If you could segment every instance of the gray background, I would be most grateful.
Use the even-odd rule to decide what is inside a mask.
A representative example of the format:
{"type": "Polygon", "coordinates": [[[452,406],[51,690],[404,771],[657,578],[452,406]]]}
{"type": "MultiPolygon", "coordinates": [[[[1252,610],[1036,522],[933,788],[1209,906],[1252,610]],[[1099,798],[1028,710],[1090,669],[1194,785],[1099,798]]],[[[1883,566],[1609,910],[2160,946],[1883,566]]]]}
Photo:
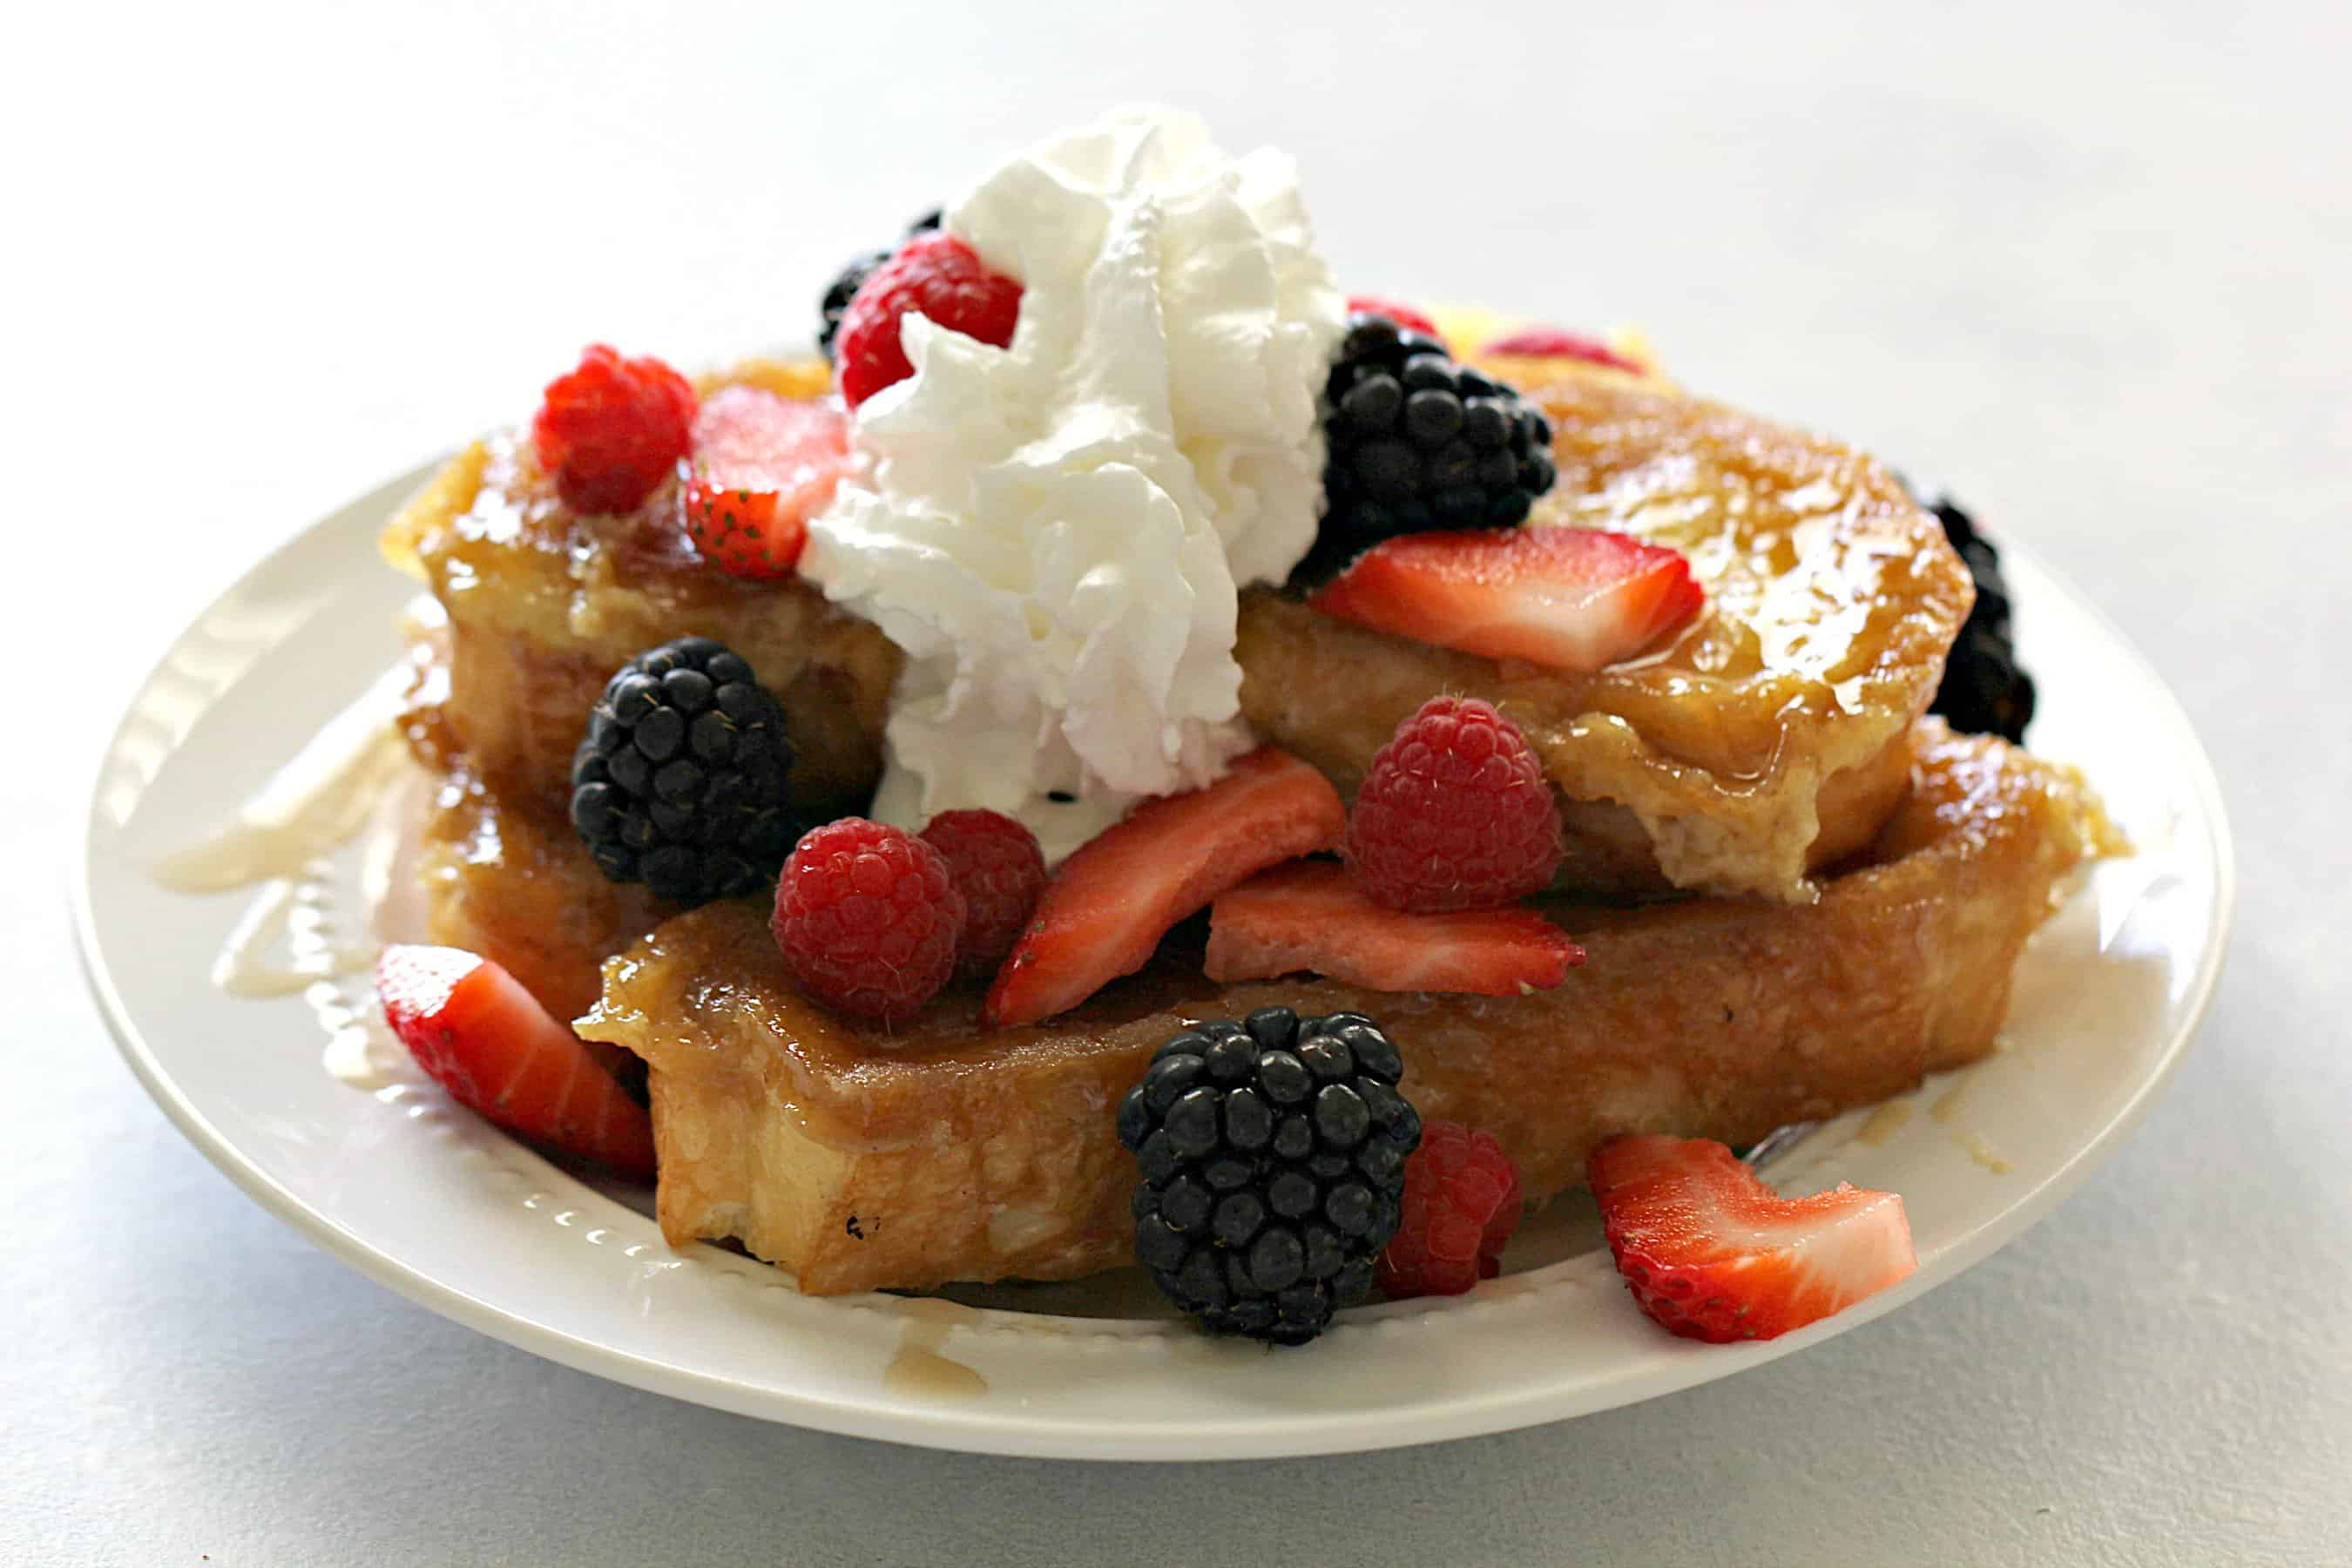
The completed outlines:
{"type": "Polygon", "coordinates": [[[0,108],[10,212],[5,374],[16,700],[1,784],[14,986],[0,1170],[9,1260],[0,1363],[0,1563],[21,1563],[1123,1562],[1297,1561],[2069,1563],[2352,1562],[2352,1256],[2346,900],[2352,331],[2340,296],[2352,254],[2345,8],[1840,5],[1422,8],[1417,20],[1287,4],[1191,4],[1172,21],[1033,2],[924,14],[879,4],[659,13],[554,6],[58,8],[12,24],[0,108]],[[831,269],[1020,142],[1118,100],[1148,95],[1200,107],[1232,146],[1275,140],[1300,154],[1328,255],[1358,287],[1507,303],[1573,322],[1641,320],[1689,384],[1859,439],[1952,486],[2094,594],[2179,690],[2217,759],[2241,837],[2242,921],[2212,1017],[2164,1104],[2080,1195],[1993,1260],[1895,1317],[1742,1378],[1605,1416],[1477,1441],[1330,1461],[1118,1469],[929,1454],[775,1428],[605,1384],[467,1333],[361,1279],[266,1217],[180,1142],[119,1064],[77,977],[58,898],[88,757],[133,679],[175,628],[273,540],[483,424],[515,416],[591,336],[695,364],[800,333],[831,269]]]}

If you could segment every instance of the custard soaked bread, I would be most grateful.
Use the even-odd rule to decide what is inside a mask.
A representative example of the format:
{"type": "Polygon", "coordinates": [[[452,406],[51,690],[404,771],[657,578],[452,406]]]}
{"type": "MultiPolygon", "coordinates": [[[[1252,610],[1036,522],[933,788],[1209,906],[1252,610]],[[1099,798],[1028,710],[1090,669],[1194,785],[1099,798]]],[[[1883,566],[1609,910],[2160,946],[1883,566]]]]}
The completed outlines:
{"type": "MultiPolygon", "coordinates": [[[[578,1028],[647,1060],[661,1165],[658,1215],[671,1241],[735,1237],[817,1293],[1002,1278],[1068,1279],[1127,1260],[1134,1174],[1109,1113],[1159,1043],[1195,1021],[1279,1004],[1315,1013],[1364,1011],[1381,1019],[1411,1064],[1403,1087],[1422,1113],[1491,1131],[1517,1163],[1531,1198],[1574,1186],[1595,1143],[1620,1131],[1659,1131],[1744,1142],[1783,1124],[1877,1101],[1989,1051],[2006,1008],[2013,963],[2068,870],[2104,845],[2105,822],[2077,777],[1993,739],[1956,737],[1933,720],[1920,725],[1906,796],[1865,854],[1825,879],[1820,900],[1805,907],[1708,898],[1634,910],[1544,906],[1588,950],[1589,963],[1555,989],[1512,998],[1381,993],[1307,978],[1221,986],[1202,979],[1198,953],[1171,947],[1159,963],[1045,1025],[992,1031],[979,1026],[977,994],[950,994],[916,1024],[890,1034],[847,1025],[794,991],[758,903],[720,902],[667,921],[604,966],[603,998],[578,1028]]],[[[557,854],[529,874],[593,878],[583,854],[564,869],[557,854]]],[[[473,862],[464,875],[498,878],[494,864],[473,862]]]]}
{"type": "MultiPolygon", "coordinates": [[[[1588,676],[1457,653],[1356,627],[1268,590],[1244,595],[1237,631],[1244,717],[1265,738],[1318,765],[1348,795],[1402,717],[1439,691],[1487,698],[1524,729],[1561,796],[1570,848],[1559,885],[1610,897],[1692,889],[1802,902],[1808,872],[1853,852],[1893,811],[1909,768],[1906,734],[1934,693],[1945,655],[1971,603],[1968,574],[1935,521],[1874,461],[1835,443],[1683,395],[1661,384],[1573,361],[1493,361],[1551,416],[1559,479],[1532,522],[1620,530],[1682,549],[1708,595],[1707,609],[1663,650],[1588,676]]],[[[687,632],[715,637],[744,657],[793,717],[794,803],[814,814],[856,808],[880,772],[882,731],[902,658],[877,627],[839,612],[801,579],[750,583],[709,570],[678,532],[671,483],[625,517],[583,517],[564,507],[525,440],[502,436],[463,453],[392,523],[386,552],[423,575],[448,616],[446,726],[472,770],[503,794],[562,807],[583,716],[614,670],[649,647],[687,632]]],[[[806,397],[826,384],[821,363],[751,363],[718,379],[806,397]]]]}

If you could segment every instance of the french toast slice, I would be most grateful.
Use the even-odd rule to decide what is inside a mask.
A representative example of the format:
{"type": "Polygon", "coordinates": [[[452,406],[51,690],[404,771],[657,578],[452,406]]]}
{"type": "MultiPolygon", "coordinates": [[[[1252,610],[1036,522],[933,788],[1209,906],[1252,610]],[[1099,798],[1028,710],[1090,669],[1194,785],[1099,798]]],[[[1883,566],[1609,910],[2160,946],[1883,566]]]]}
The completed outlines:
{"type": "Polygon", "coordinates": [[[1707,610],[1653,655],[1582,675],[1449,651],[1339,623],[1292,599],[1260,592],[1243,605],[1237,644],[1244,715],[1258,733],[1322,769],[1348,797],[1396,725],[1435,691],[1492,701],[1523,731],[1561,795],[1570,850],[1559,885],[1607,895],[1643,895],[1680,889],[1804,901],[1808,873],[1862,849],[1897,805],[1911,767],[1906,737],[1933,697],[1950,647],[1974,600],[1969,576],[1940,529],[1876,460],[1840,444],[1616,372],[1568,360],[1490,362],[1551,417],[1559,478],[1528,525],[1609,528],[1680,549],[1708,594],[1707,610]]]}
{"type": "MultiPolygon", "coordinates": [[[[635,512],[615,517],[583,517],[562,502],[522,432],[506,431],[475,443],[446,465],[387,524],[381,544],[388,560],[425,582],[445,623],[433,629],[441,752],[463,753],[467,770],[509,800],[534,798],[560,813],[569,800],[571,763],[590,710],[615,669],[637,654],[683,635],[710,636],[742,655],[791,713],[796,758],[788,780],[794,806],[819,819],[861,807],[879,776],[888,699],[903,658],[874,626],[835,609],[799,578],[761,583],[730,576],[703,564],[677,521],[677,480],[666,479],[635,512]]],[[[822,362],[753,362],[705,380],[700,390],[745,384],[799,399],[823,394],[830,374],[822,362]]]]}
{"type": "MultiPolygon", "coordinates": [[[[1895,808],[1909,773],[1908,728],[1932,697],[1945,656],[1972,601],[1969,575],[1940,531],[1876,462],[1838,444],[1685,395],[1663,383],[1572,361],[1491,361],[1552,416],[1559,479],[1532,524],[1618,528],[1682,548],[1707,592],[1709,607],[1664,649],[1585,677],[1429,647],[1340,623],[1271,589],[1245,594],[1238,614],[1243,716],[1265,738],[1316,764],[1349,795],[1374,752],[1422,701],[1441,691],[1486,697],[1525,730],[1562,799],[1570,850],[1558,885],[1601,897],[1646,896],[1684,889],[1804,902],[1811,871],[1859,850],[1895,808]]],[[[560,809],[583,715],[614,668],[652,646],[688,632],[714,637],[744,656],[793,716],[794,804],[815,815],[858,808],[879,773],[889,695],[904,661],[878,628],[835,610],[805,582],[742,583],[702,565],[678,529],[670,483],[628,517],[587,519],[564,508],[522,440],[509,433],[462,453],[392,521],[385,552],[424,578],[448,619],[446,723],[473,772],[509,799],[533,795],[560,809]]],[[[749,383],[791,396],[815,396],[827,384],[822,362],[749,362],[705,384],[749,383]]]]}
{"type": "Polygon", "coordinates": [[[2104,818],[2078,776],[1991,738],[1957,737],[1931,720],[1921,724],[1906,795],[1869,849],[1803,907],[1707,897],[1640,908],[1549,907],[1591,955],[1559,988],[1511,998],[1379,993],[1309,977],[1221,986],[1202,978],[1199,954],[1171,945],[1153,966],[1045,1025],[989,1032],[979,1025],[977,994],[950,995],[897,1033],[850,1026],[796,994],[757,903],[717,903],[666,921],[604,964],[602,997],[577,1026],[583,1037],[625,1047],[646,1060],[660,1159],[659,1219],[672,1242],[734,1237],[816,1294],[1003,1278],[1073,1278],[1128,1260],[1133,1166],[1114,1133],[1114,1106],[1161,1040],[1192,1022],[1278,1004],[1314,1013],[1360,1009],[1379,1018],[1407,1052],[1405,1091],[1422,1111],[1493,1131],[1538,1199],[1576,1184],[1592,1146],[1620,1131],[1662,1131],[1746,1142],[1780,1125],[1882,1100],[1990,1051],[2008,1003],[2012,966],[2066,872],[2107,842],[2104,818]]]}

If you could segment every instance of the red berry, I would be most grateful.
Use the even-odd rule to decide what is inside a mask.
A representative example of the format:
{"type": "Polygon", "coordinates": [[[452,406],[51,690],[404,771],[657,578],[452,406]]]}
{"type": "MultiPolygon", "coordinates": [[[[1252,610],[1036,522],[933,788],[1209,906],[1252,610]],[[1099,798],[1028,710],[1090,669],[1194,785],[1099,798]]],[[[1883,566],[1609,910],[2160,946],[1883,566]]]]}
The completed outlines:
{"type": "Polygon", "coordinates": [[[729,386],[713,393],[693,422],[693,457],[679,465],[681,510],[688,534],[701,556],[732,575],[758,580],[791,574],[805,545],[807,519],[824,507],[849,465],[846,419],[830,404],[794,401],[750,386],[729,386]]]}
{"type": "Polygon", "coordinates": [[[1575,359],[1645,375],[1647,367],[1596,339],[1552,327],[1536,327],[1519,330],[1490,341],[1479,350],[1480,357],[1503,356],[1575,359]]]}
{"type": "Polygon", "coordinates": [[[819,827],[803,836],[787,861],[779,883],[772,931],[805,994],[845,1015],[893,1024],[914,1016],[945,984],[952,972],[966,909],[946,860],[934,847],[903,830],[851,816],[819,827]]]}
{"type": "Polygon", "coordinates": [[[1349,295],[1346,302],[1349,314],[1370,314],[1383,317],[1402,327],[1434,337],[1441,335],[1433,321],[1424,313],[1412,307],[1374,295],[1349,295]]]}
{"type": "Polygon", "coordinates": [[[1499,1272],[1501,1253],[1519,1223],[1523,1207],[1521,1181],[1515,1166],[1493,1135],[1448,1121],[1425,1121],[1420,1146],[1406,1161],[1401,1220],[1395,1235],[1378,1260],[1376,1279],[1382,1291],[1392,1299],[1462,1293],[1499,1272]]]}
{"type": "Polygon", "coordinates": [[[1374,902],[1419,914],[1507,906],[1546,887],[1563,858],[1562,826],[1550,785],[1522,733],[1485,700],[1440,696],[1426,702],[1375,755],[1352,807],[1342,851],[1360,886],[1374,902]]]}
{"type": "Polygon", "coordinates": [[[1386,634],[1497,659],[1517,658],[1554,668],[1590,672],[1640,653],[1689,620],[1704,606],[1705,594],[1685,557],[1674,549],[1613,531],[1554,526],[1407,534],[1375,545],[1307,601],[1318,611],[1386,634]]]}
{"type": "Polygon", "coordinates": [[[1332,785],[1316,768],[1269,745],[1238,758],[1223,777],[1204,788],[1146,801],[1063,861],[1041,895],[1034,917],[1003,966],[985,1000],[982,1021],[994,1028],[1033,1023],[1076,1006],[1113,980],[1142,968],[1174,925],[1272,864],[1335,847],[1345,826],[1345,809],[1332,785]]]}
{"type": "Polygon", "coordinates": [[[1047,879],[1045,859],[1034,835],[1023,824],[992,810],[967,809],[940,813],[926,826],[920,837],[947,859],[956,889],[965,900],[966,914],[957,950],[957,972],[969,981],[992,978],[1027,924],[1047,879]]]}
{"type": "Polygon", "coordinates": [[[552,477],[561,499],[577,512],[625,513],[642,503],[689,449],[697,401],[691,385],[667,363],[651,356],[625,359],[608,345],[595,344],[585,350],[577,367],[548,384],[530,430],[540,466],[552,477]]]}
{"type": "Polygon", "coordinates": [[[943,232],[931,229],[914,236],[862,282],[845,311],[835,348],[838,384],[852,409],[877,392],[912,374],[900,340],[900,320],[910,311],[919,313],[936,324],[1000,348],[1010,344],[1018,318],[1023,285],[990,270],[967,243],[943,232]]]}
{"type": "Polygon", "coordinates": [[[1619,1271],[1644,1313],[1676,1335],[1717,1342],[1772,1338],[1834,1313],[1911,1275],[1917,1264],[1903,1201],[1895,1194],[1840,1186],[1805,1198],[1782,1199],[1720,1142],[1641,1134],[1616,1138],[1597,1147],[1588,1160],[1588,1176],[1619,1271]]]}
{"type": "Polygon", "coordinates": [[[1272,868],[1216,897],[1205,957],[1206,977],[1223,984],[1310,972],[1328,979],[1377,991],[1459,993],[1510,997],[1556,986],[1586,960],[1582,947],[1534,910],[1517,907],[1422,914],[1402,912],[1372,902],[1343,868],[1328,860],[1300,860],[1272,868]]]}
{"type": "Polygon", "coordinates": [[[387,1022],[423,1070],[462,1103],[509,1131],[633,1174],[650,1176],[656,1172],[655,1137],[650,1118],[572,1030],[555,1018],[499,964],[456,948],[395,944],[383,949],[377,968],[377,989],[387,1022]]]}

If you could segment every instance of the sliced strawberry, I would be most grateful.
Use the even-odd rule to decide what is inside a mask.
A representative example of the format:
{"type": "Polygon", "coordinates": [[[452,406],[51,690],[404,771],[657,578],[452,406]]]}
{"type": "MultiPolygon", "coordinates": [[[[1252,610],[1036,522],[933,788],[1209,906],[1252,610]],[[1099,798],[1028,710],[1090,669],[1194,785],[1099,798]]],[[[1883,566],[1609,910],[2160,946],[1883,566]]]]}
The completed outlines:
{"type": "Polygon", "coordinates": [[[1592,671],[1641,652],[1698,612],[1705,595],[1679,552],[1619,533],[1566,527],[1409,534],[1381,542],[1308,601],[1314,607],[1345,621],[1424,643],[1496,658],[1512,658],[1561,669],[1592,671]]]}
{"type": "Polygon", "coordinates": [[[1479,351],[1480,356],[1508,356],[1539,358],[1569,358],[1644,374],[1647,367],[1599,340],[1554,327],[1541,326],[1517,330],[1485,343],[1479,351]]]}
{"type": "Polygon", "coordinates": [[[1030,1023],[1074,1007],[1112,980],[1142,967],[1169,929],[1266,866],[1337,846],[1346,827],[1346,811],[1331,784],[1315,768],[1273,747],[1262,747],[1237,761],[1223,779],[1203,789],[1145,802],[1065,861],[1042,892],[1032,920],[1000,972],[985,1001],[983,1017],[992,1027],[1030,1023]]]}
{"type": "Polygon", "coordinates": [[[1897,1194],[1840,1186],[1800,1200],[1780,1198],[1721,1142],[1640,1134],[1611,1140],[1591,1153],[1587,1171],[1618,1268],[1644,1312],[1677,1335],[1717,1342],[1771,1338],[1832,1315],[1910,1275],[1917,1266],[1903,1202],[1897,1194]]]}
{"type": "Polygon", "coordinates": [[[377,968],[378,992],[387,1020],[422,1069],[463,1104],[509,1131],[633,1175],[650,1176],[656,1168],[653,1133],[647,1111],[630,1098],[569,1028],[552,1017],[502,966],[459,949],[395,944],[384,950],[377,968]]]}
{"type": "Polygon", "coordinates": [[[1440,914],[1409,914],[1382,907],[1366,897],[1344,867],[1335,862],[1303,861],[1270,869],[1215,899],[1206,957],[1206,976],[1220,983],[1268,978],[1305,971],[1370,989],[1510,995],[1557,986],[1586,956],[1580,945],[1532,909],[1503,908],[1440,914]]]}
{"type": "Polygon", "coordinates": [[[787,399],[758,388],[730,385],[710,395],[695,418],[692,454],[680,464],[680,503],[685,525],[699,553],[725,572],[746,578],[777,578],[792,574],[805,544],[807,519],[826,506],[849,463],[847,421],[839,409],[827,404],[787,399]]]}

